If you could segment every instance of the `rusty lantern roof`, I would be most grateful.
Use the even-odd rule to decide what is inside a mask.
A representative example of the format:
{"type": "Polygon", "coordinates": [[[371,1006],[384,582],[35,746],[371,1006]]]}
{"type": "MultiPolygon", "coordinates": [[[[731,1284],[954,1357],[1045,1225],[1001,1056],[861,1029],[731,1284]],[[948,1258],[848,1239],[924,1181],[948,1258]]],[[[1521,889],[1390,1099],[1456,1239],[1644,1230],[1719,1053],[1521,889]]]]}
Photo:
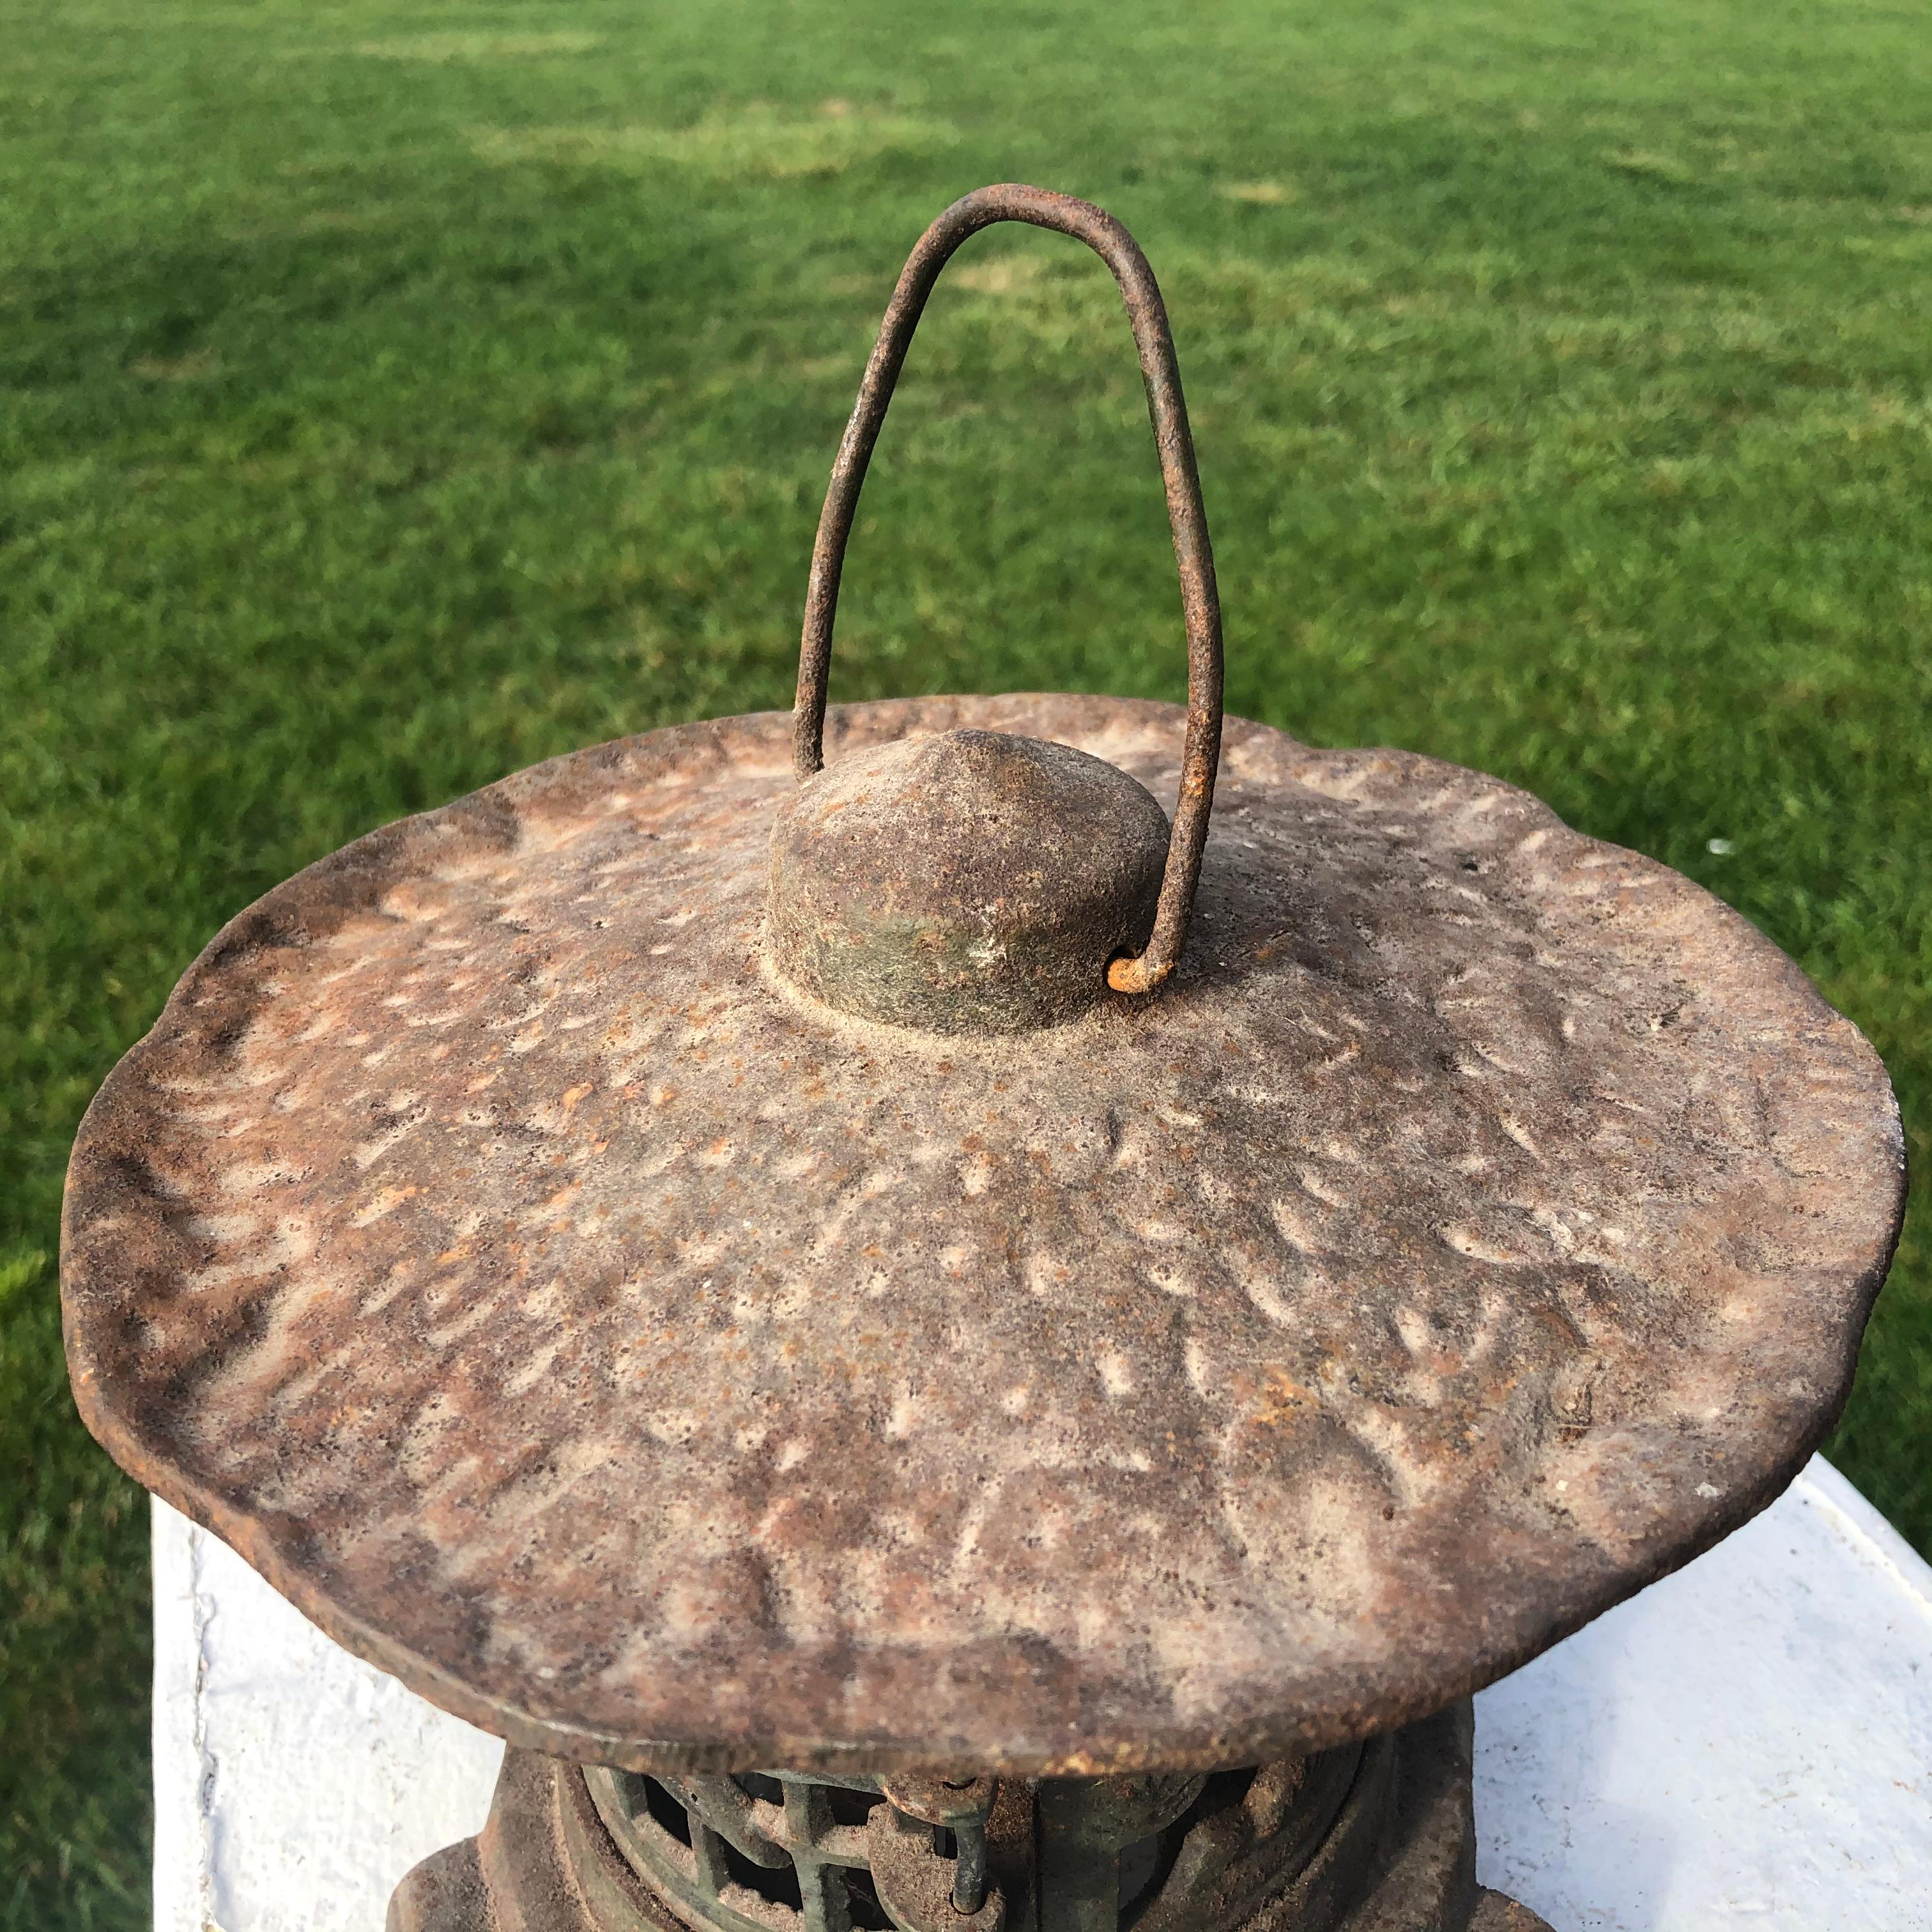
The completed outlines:
{"type": "Polygon", "coordinates": [[[1404,752],[1318,750],[1220,714],[1220,622],[1178,376],[1145,263],[1099,211],[1032,190],[992,190],[936,224],[894,297],[820,526],[798,710],[674,728],[576,752],[361,839],[273,890],[218,936],[90,1108],[69,1174],[62,1270],[73,1382],[86,1422],[128,1470],[231,1544],[328,1633],[449,1709],[532,1749],[640,1770],[968,1766],[1020,1773],[1202,1768],[1321,1749],[1426,1714],[1504,1672],[1736,1527],[1791,1478],[1837,1414],[1902,1211],[1901,1133],[1879,1059],[1779,950],[1705,891],[1658,862],[1582,836],[1507,784],[1404,752]],[[1191,643],[1190,710],[1096,697],[959,698],[824,708],[837,568],[878,423],[932,278],[966,233],[1010,217],[1076,233],[1105,254],[1129,298],[1175,521],[1191,643]]]}

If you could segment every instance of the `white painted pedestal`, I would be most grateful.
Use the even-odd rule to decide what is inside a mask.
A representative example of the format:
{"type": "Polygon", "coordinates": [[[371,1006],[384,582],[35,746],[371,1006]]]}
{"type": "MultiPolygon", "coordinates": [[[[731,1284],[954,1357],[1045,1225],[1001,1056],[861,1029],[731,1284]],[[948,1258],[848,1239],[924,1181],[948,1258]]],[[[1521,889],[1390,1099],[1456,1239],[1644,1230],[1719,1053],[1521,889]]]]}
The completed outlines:
{"type": "MultiPolygon", "coordinates": [[[[1562,1932],[1927,1932],[1932,1926],[1932,1571],[1835,1471],[1816,1460],[1777,1505],[1725,1544],[1478,1697],[1475,1798],[1480,1879],[1532,1906],[1562,1932]]],[[[155,1504],[155,1932],[380,1932],[389,1891],[412,1863],[482,1825],[502,1747],[340,1651],[211,1536],[155,1504]]]]}

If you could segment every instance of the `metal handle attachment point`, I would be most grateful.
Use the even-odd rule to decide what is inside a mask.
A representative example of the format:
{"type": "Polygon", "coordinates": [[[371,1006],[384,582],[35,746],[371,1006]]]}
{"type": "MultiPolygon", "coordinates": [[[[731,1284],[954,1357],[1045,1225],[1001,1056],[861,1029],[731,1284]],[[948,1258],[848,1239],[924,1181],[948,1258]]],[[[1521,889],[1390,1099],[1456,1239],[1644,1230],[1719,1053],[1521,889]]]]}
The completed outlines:
{"type": "Polygon", "coordinates": [[[824,726],[832,633],[844,558],[866,472],[914,331],[939,274],[956,249],[972,235],[1001,220],[1018,220],[1072,236],[1094,249],[1108,266],[1121,291],[1137,346],[1161,468],[1180,578],[1188,644],[1188,708],[1180,790],[1152,932],[1139,956],[1115,958],[1107,968],[1108,983],[1120,993],[1144,994],[1172,974],[1187,933],[1211,811],[1222,728],[1223,672],[1221,621],[1212,552],[1171,329],[1156,280],[1138,247],[1120,224],[1094,204],[1037,188],[1010,184],[986,187],[958,200],[928,226],[909,257],[889,304],[837,456],[817,532],[808,590],[794,722],[794,769],[802,782],[822,769],[824,726]]]}

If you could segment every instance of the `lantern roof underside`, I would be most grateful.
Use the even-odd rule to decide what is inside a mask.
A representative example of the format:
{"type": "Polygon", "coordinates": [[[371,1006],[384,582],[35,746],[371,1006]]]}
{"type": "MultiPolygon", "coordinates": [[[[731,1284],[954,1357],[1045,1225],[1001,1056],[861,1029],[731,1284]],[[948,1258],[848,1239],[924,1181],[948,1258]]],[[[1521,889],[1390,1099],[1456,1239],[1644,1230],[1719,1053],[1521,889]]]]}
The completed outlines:
{"type": "MultiPolygon", "coordinates": [[[[668,729],[566,756],[360,840],[272,891],[218,937],[94,1102],[70,1170],[62,1270],[70,1363],[88,1426],[134,1475],[223,1537],[328,1634],[450,1710],[527,1748],[640,1769],[962,1768],[1043,1774],[1207,1767],[1324,1748],[1424,1714],[1505,1672],[1736,1527],[1791,1479],[1836,1417],[1903,1210],[1900,1123],[1877,1056],[1778,948],[1705,891],[1658,863],[1574,832],[1521,790],[1396,751],[1326,752],[1231,720],[1192,935],[1171,986],[1029,1034],[940,1038],[844,1018],[787,990],[764,959],[766,852],[776,805],[792,788],[788,714],[668,729]]],[[[1022,696],[886,703],[834,712],[826,754],[962,725],[1062,742],[1113,761],[1168,800],[1180,767],[1181,713],[1135,700],[1022,696]]]]}

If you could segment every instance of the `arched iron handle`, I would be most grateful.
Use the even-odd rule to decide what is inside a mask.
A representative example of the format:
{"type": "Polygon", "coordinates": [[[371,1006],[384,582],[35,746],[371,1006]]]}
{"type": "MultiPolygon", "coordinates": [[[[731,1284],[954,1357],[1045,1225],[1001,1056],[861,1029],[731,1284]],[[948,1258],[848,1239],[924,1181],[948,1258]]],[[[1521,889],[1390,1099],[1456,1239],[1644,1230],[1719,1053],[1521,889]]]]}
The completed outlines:
{"type": "Polygon", "coordinates": [[[817,531],[808,590],[794,724],[794,768],[801,782],[820,771],[832,638],[844,557],[866,472],[914,331],[939,273],[960,244],[983,227],[1012,220],[1063,232],[1084,242],[1105,260],[1120,289],[1135,336],[1162,476],[1179,572],[1188,644],[1188,711],[1180,790],[1154,926],[1144,952],[1109,965],[1108,982],[1122,993],[1148,992],[1169,976],[1186,939],[1210,818],[1221,736],[1223,672],[1221,621],[1212,552],[1171,329],[1154,274],[1126,228],[1095,205],[1037,188],[1010,184],[986,187],[956,201],[930,225],[908,260],[887,308],[836,459],[817,531]]]}

